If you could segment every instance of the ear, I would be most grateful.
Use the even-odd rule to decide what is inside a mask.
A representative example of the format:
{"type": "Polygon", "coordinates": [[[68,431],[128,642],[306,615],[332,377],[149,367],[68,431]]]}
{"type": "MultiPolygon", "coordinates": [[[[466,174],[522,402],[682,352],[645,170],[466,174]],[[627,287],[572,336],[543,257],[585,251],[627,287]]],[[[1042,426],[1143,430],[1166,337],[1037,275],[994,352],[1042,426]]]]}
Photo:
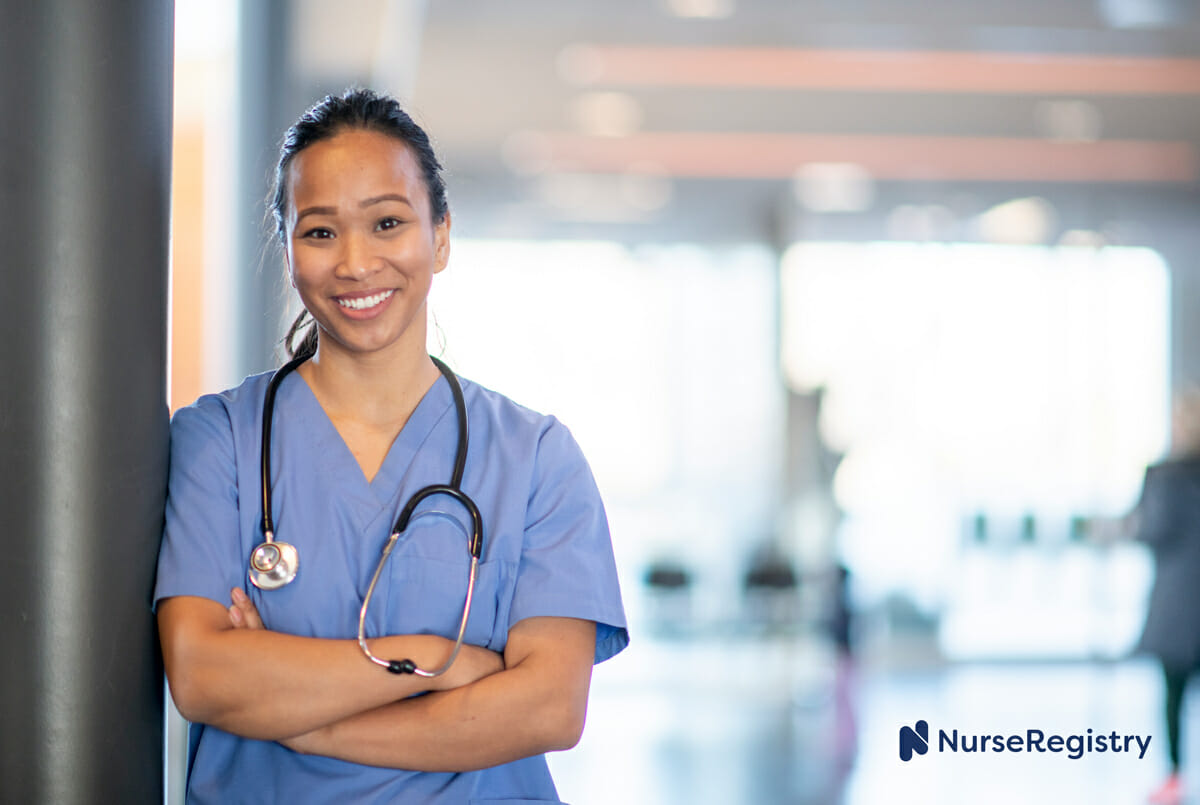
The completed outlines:
{"type": "Polygon", "coordinates": [[[434,262],[433,273],[440,273],[448,263],[450,251],[450,241],[449,236],[451,224],[451,216],[448,210],[442,221],[435,226],[434,235],[434,262]]]}

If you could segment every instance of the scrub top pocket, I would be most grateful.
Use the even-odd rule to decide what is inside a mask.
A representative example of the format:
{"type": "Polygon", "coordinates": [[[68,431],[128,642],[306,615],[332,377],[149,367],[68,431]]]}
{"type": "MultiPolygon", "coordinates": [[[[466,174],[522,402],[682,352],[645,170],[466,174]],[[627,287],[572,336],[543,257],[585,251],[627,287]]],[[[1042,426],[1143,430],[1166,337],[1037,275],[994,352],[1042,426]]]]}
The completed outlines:
{"type": "MultiPolygon", "coordinates": [[[[436,634],[452,640],[457,636],[467,589],[470,561],[468,529],[455,517],[440,511],[428,511],[415,514],[390,556],[386,573],[388,581],[386,623],[386,634],[436,634]]],[[[481,562],[478,567],[471,610],[463,642],[478,646],[492,646],[501,586],[501,562],[481,562]]]]}

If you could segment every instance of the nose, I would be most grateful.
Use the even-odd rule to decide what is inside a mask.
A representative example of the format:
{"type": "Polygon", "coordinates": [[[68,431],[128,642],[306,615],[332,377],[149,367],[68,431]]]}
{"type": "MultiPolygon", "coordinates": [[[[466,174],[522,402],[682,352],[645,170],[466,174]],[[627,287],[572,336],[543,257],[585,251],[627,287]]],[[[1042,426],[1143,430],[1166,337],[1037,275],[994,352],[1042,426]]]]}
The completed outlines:
{"type": "Polygon", "coordinates": [[[335,272],[338,277],[349,279],[362,279],[368,277],[380,268],[381,261],[373,249],[370,238],[363,234],[351,231],[342,236],[342,249],[337,267],[335,272]]]}

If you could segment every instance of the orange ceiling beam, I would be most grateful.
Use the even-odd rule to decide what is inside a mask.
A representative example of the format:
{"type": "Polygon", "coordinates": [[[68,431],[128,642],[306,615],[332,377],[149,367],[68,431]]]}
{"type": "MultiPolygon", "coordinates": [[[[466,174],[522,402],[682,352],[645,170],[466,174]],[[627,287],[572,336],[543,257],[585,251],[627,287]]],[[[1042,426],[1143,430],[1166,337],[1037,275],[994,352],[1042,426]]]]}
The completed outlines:
{"type": "Polygon", "coordinates": [[[575,83],[598,86],[680,86],[845,91],[1107,95],[1200,95],[1200,59],[1027,53],[687,47],[645,47],[577,45],[564,52],[564,70],[575,83]]]}
{"type": "Polygon", "coordinates": [[[556,171],[599,172],[660,171],[672,176],[706,178],[788,178],[808,163],[854,163],[879,180],[948,181],[1014,181],[1152,183],[1191,183],[1200,178],[1196,151],[1190,143],[1131,140],[1111,140],[1081,143],[1022,138],[867,135],[661,132],[610,138],[551,132],[540,137],[544,168],[556,171]]]}

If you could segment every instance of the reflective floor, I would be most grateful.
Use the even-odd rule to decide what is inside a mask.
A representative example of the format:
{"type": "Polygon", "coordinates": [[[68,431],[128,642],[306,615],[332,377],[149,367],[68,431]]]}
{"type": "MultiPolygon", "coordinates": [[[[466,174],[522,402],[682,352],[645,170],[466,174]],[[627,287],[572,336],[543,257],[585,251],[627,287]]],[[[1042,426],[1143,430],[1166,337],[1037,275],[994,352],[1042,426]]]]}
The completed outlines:
{"type": "MultiPolygon", "coordinates": [[[[825,805],[879,805],[883,803],[1032,803],[1142,803],[1166,774],[1166,750],[1161,722],[1161,684],[1155,664],[1142,661],[1096,664],[944,665],[923,663],[840,672],[829,653],[791,641],[758,637],[686,642],[638,641],[624,654],[595,670],[587,733],[577,749],[551,757],[561,797],[573,805],[641,804],[654,805],[825,805]],[[967,735],[1026,735],[1031,728],[1063,737],[1063,752],[996,752],[990,738],[984,752],[965,753],[967,735]],[[930,751],[905,763],[898,758],[899,729],[923,719],[929,724],[930,751]],[[1139,736],[1151,738],[1143,759],[1130,740],[1131,752],[1098,752],[1098,735],[1139,736]],[[950,736],[960,734],[958,753],[937,744],[940,730],[950,736]],[[853,691],[853,717],[838,703],[840,686],[853,691]],[[1085,748],[1090,728],[1093,751],[1071,759],[1069,745],[1085,748]]],[[[1184,712],[1185,768],[1200,769],[1200,685],[1193,685],[1184,712]]],[[[1192,784],[1191,800],[1200,804],[1200,786],[1192,784]]]]}

